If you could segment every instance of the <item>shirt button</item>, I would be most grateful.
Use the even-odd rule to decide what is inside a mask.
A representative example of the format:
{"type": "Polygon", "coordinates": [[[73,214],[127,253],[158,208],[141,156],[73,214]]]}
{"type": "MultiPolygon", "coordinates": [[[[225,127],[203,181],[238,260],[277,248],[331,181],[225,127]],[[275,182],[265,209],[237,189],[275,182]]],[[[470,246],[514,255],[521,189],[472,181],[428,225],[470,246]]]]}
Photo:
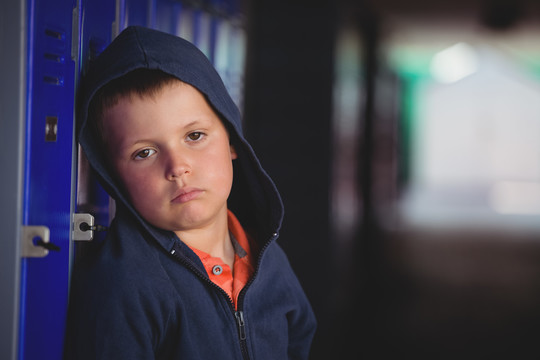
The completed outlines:
{"type": "Polygon", "coordinates": [[[212,269],[213,274],[216,275],[220,275],[223,271],[222,266],[218,265],[215,265],[212,269]]]}

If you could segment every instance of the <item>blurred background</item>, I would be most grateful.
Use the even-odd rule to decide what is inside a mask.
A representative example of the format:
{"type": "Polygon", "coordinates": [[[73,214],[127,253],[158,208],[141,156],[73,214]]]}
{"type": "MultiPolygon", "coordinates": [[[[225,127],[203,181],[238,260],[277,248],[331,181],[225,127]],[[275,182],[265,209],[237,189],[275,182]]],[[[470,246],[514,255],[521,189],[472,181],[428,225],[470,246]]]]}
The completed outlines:
{"type": "Polygon", "coordinates": [[[281,240],[311,300],[320,322],[312,353],[312,359],[395,359],[403,356],[426,359],[539,359],[537,341],[540,330],[540,3],[536,1],[476,0],[454,1],[397,0],[349,1],[253,1],[249,6],[245,112],[248,135],[282,193],[286,208],[286,218],[281,240]]]}
{"type": "Polygon", "coordinates": [[[312,0],[207,0],[120,0],[116,1],[52,0],[44,1],[4,1],[0,10],[0,37],[3,55],[1,73],[4,83],[0,99],[0,139],[9,151],[0,152],[4,170],[0,196],[3,251],[1,257],[1,359],[60,359],[70,266],[79,243],[72,231],[73,213],[90,213],[98,224],[106,225],[111,215],[111,203],[92,177],[73,141],[73,110],[76,82],[88,63],[127,25],[144,25],[186,37],[200,47],[214,63],[243,114],[246,135],[283,195],[286,213],[280,240],[311,302],[319,323],[310,359],[394,359],[405,356],[420,359],[540,359],[540,323],[540,3],[536,0],[312,0]],[[17,242],[24,232],[19,226],[47,225],[51,241],[63,249],[34,258],[17,242]]]}

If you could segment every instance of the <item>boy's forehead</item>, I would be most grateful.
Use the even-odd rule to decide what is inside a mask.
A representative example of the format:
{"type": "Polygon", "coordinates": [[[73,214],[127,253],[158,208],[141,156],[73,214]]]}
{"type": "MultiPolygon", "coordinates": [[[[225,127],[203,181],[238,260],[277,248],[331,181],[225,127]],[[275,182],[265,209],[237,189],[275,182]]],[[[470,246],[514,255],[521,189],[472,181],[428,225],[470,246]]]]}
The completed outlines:
{"type": "Polygon", "coordinates": [[[226,123],[211,104],[203,93],[193,86],[180,80],[175,80],[177,81],[166,84],[152,92],[140,93],[133,91],[121,95],[116,98],[114,104],[104,109],[102,120],[104,125],[111,122],[118,123],[128,126],[136,119],[147,124],[144,120],[148,120],[156,115],[166,113],[169,115],[174,114],[173,118],[179,123],[184,125],[188,123],[203,122],[203,119],[211,117],[216,119],[223,126],[227,128],[226,123]],[[144,113],[147,117],[142,116],[144,113]],[[192,121],[198,119],[200,121],[192,121]]]}

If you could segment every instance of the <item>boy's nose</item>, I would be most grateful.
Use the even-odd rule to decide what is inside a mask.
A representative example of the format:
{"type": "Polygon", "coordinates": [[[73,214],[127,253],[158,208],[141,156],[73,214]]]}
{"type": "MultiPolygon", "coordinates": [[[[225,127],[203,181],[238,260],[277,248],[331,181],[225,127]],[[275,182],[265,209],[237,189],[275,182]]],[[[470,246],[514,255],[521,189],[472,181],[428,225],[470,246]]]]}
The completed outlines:
{"type": "Polygon", "coordinates": [[[181,156],[178,154],[172,154],[168,157],[168,161],[166,169],[166,177],[170,180],[174,180],[186,174],[190,173],[191,169],[186,160],[185,157],[181,156]]]}

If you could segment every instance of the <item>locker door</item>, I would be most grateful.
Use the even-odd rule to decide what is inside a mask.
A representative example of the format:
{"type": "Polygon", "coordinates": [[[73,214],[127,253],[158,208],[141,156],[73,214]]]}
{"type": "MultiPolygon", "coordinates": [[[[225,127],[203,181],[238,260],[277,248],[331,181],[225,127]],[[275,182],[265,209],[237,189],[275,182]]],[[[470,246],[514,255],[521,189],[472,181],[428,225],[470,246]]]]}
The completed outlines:
{"type": "MultiPolygon", "coordinates": [[[[88,66],[111,41],[117,35],[120,22],[116,14],[117,6],[121,12],[123,1],[99,0],[81,0],[80,7],[80,25],[79,54],[78,74],[84,74],[88,66]]],[[[90,213],[95,219],[95,224],[107,226],[109,221],[109,197],[91,173],[83,153],[78,148],[76,199],[76,213],[90,213]]],[[[75,255],[84,252],[84,244],[75,241],[75,255]]],[[[103,237],[98,234],[94,234],[94,238],[103,237]]]]}
{"type": "Polygon", "coordinates": [[[74,0],[54,0],[42,1],[27,1],[28,36],[27,43],[27,82],[24,181],[22,221],[23,225],[21,252],[20,306],[18,359],[60,359],[62,355],[64,328],[68,296],[73,177],[74,131],[73,113],[74,108],[75,64],[76,51],[72,51],[72,31],[74,0]]]}

